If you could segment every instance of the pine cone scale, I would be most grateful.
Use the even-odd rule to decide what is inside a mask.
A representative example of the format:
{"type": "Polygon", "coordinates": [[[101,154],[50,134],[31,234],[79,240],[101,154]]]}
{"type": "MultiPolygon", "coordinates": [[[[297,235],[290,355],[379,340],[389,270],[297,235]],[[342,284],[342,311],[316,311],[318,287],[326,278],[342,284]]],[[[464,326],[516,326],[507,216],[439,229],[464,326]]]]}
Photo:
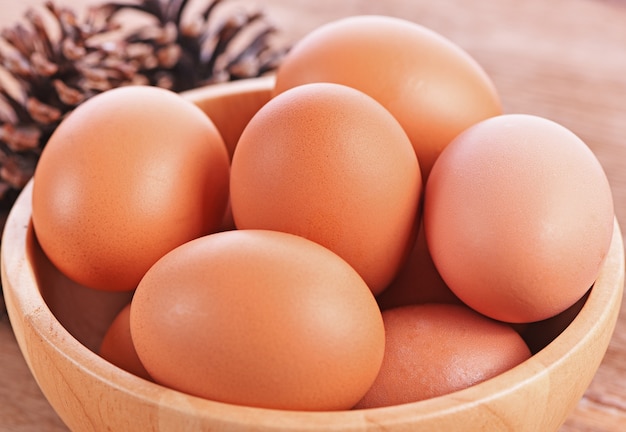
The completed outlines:
{"type": "Polygon", "coordinates": [[[40,52],[34,52],[30,57],[30,63],[32,66],[34,73],[43,76],[48,77],[53,75],[58,72],[58,66],[50,61],[40,52]]]}
{"type": "Polygon", "coordinates": [[[0,127],[0,141],[6,144],[9,149],[15,152],[36,149],[38,146],[41,133],[38,128],[32,126],[28,127],[17,128],[7,122],[0,127]]]}

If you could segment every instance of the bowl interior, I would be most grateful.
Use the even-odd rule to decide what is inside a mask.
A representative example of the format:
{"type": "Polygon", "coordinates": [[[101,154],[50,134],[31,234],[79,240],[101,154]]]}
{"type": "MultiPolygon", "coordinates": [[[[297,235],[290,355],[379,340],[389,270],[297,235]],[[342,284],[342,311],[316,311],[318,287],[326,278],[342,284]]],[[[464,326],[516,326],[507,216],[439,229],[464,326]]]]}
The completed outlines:
{"type": "MultiPolygon", "coordinates": [[[[156,417],[161,425],[175,420],[181,424],[232,430],[378,430],[378,426],[390,431],[413,430],[496,430],[505,426],[515,430],[556,430],[587,388],[601,361],[613,331],[621,303],[624,279],[624,253],[621,232],[616,221],[611,248],[596,282],[583,299],[559,317],[526,326],[522,331],[534,353],[531,359],[497,377],[464,390],[430,400],[392,407],[331,413],[285,412],[227,405],[183,395],[132,376],[94,355],[106,330],[119,310],[130,301],[132,293],[110,293],[88,289],[68,279],[53,266],[39,247],[30,219],[31,184],[24,190],[7,221],[2,247],[2,273],[7,307],[18,341],[31,370],[45,394],[64,420],[71,425],[87,424],[77,416],[103,416],[89,413],[84,400],[77,401],[86,413],[78,413],[60,390],[52,388],[49,368],[43,360],[50,358],[71,364],[73,373],[81,375],[81,380],[125,395],[128,406],[136,410],[157,410],[150,418],[156,417]],[[42,345],[49,345],[43,354],[36,354],[42,345]]],[[[185,95],[212,117],[224,135],[231,152],[246,122],[270,96],[271,78],[198,90],[185,95]]],[[[110,416],[129,416],[121,402],[102,396],[97,409],[109,403],[117,406],[110,416]]],[[[71,382],[66,375],[64,383],[71,382]]]]}

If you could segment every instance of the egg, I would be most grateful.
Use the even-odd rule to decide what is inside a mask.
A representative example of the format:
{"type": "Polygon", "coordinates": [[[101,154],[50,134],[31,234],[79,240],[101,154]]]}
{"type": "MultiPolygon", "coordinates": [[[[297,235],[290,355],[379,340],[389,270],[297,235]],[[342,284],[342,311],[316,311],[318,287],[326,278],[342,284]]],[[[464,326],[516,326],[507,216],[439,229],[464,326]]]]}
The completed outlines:
{"type": "Polygon", "coordinates": [[[77,107],[56,129],[43,151],[34,175],[32,217],[35,232],[43,250],[57,268],[73,280],[90,288],[121,291],[134,289],[146,270],[164,254],[180,244],[218,229],[223,218],[228,198],[229,159],[223,140],[213,123],[200,109],[173,92],[154,87],[133,86],[113,89],[93,97],[77,107]]]}
{"type": "Polygon", "coordinates": [[[383,106],[362,92],[343,85],[328,83],[314,83],[295,87],[273,98],[256,113],[243,131],[233,155],[230,186],[232,211],[236,227],[240,229],[268,229],[300,235],[319,243],[335,252],[357,270],[375,294],[380,293],[391,281],[406,258],[415,238],[422,188],[419,164],[407,135],[397,121],[383,106]]]}
{"type": "Polygon", "coordinates": [[[551,120],[529,114],[508,114],[485,120],[463,132],[443,151],[432,170],[426,188],[424,202],[424,224],[427,243],[435,266],[450,289],[465,303],[479,312],[499,320],[519,323],[543,320],[562,312],[579,300],[592,285],[606,256],[613,231],[614,211],[610,186],[602,167],[588,146],[570,130],[551,120]]]}
{"type": "Polygon", "coordinates": [[[429,253],[422,224],[421,223],[416,240],[407,260],[402,266],[389,286],[377,296],[377,301],[382,310],[405,305],[429,303],[460,303],[460,301],[447,286],[439,274],[429,253]]]}
{"type": "Polygon", "coordinates": [[[144,379],[152,380],[139,358],[134,347],[130,331],[130,304],[127,304],[115,317],[106,332],[99,348],[98,353],[104,359],[126,371],[144,379]]]}
{"type": "Polygon", "coordinates": [[[149,270],[139,284],[131,303],[130,325],[132,338],[141,361],[155,381],[170,388],[212,400],[241,405],[292,410],[347,410],[362,397],[375,379],[383,359],[385,335],[381,314],[370,290],[355,270],[336,254],[314,242],[292,234],[263,230],[232,230],[209,235],[189,242],[168,253],[149,270]]]}
{"type": "Polygon", "coordinates": [[[493,82],[480,65],[466,52],[441,34],[415,23],[395,17],[366,15],[343,18],[323,25],[310,32],[297,42],[284,58],[277,70],[274,95],[298,85],[314,82],[330,82],[347,85],[363,91],[377,100],[395,116],[406,131],[413,145],[419,160],[423,177],[427,178],[433,164],[441,150],[458,134],[476,122],[502,113],[501,103],[493,82]]]}
{"type": "Polygon", "coordinates": [[[388,309],[382,313],[386,332],[386,343],[384,359],[378,376],[368,392],[354,408],[359,409],[388,406],[419,401],[447,394],[477,384],[511,369],[530,357],[530,352],[521,336],[508,325],[488,318],[463,305],[429,303],[420,305],[412,305],[388,309]]]}

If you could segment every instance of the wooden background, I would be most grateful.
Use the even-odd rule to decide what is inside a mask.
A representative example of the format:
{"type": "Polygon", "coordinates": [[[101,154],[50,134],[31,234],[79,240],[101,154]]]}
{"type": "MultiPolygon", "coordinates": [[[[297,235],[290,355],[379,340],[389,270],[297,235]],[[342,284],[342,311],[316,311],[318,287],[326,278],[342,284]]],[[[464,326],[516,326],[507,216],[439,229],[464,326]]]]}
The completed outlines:
{"type": "MultiPolygon", "coordinates": [[[[540,115],[559,122],[579,135],[592,148],[607,172],[613,190],[617,216],[622,227],[626,229],[626,0],[440,0],[436,2],[425,0],[312,0],[247,0],[244,4],[261,6],[277,25],[286,40],[294,41],[322,23],[348,15],[371,13],[399,16],[423,24],[441,33],[465,49],[481,63],[499,90],[506,112],[520,112],[540,115]]],[[[67,431],[44,399],[21,357],[7,318],[0,318],[0,431],[22,432],[33,431],[67,431]]],[[[592,384],[561,430],[565,432],[582,431],[626,431],[626,310],[622,309],[614,336],[605,358],[592,384]]],[[[0,26],[5,27],[19,19],[28,6],[42,3],[37,0],[0,0],[0,26]]],[[[69,5],[80,11],[92,0],[57,0],[58,4],[69,5]]]]}

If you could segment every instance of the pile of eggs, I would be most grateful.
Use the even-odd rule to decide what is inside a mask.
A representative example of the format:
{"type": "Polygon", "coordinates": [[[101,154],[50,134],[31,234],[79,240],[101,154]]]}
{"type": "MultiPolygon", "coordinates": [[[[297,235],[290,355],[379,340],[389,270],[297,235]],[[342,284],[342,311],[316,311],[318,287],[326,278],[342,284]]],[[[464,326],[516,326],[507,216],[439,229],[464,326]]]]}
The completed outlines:
{"type": "Polygon", "coordinates": [[[41,249],[62,273],[91,290],[134,291],[132,300],[113,321],[99,351],[104,358],[131,372],[165,386],[208,399],[242,405],[292,410],[321,411],[372,408],[421,400],[455,391],[502,373],[529,358],[532,352],[520,333],[526,324],[555,317],[577,304],[593,284],[611,241],[614,216],[611,192],[603,169],[589,148],[573,132],[550,120],[527,114],[504,114],[493,83],[475,60],[442,36],[417,24],[390,17],[358,16],[332,22],[309,33],[290,51],[277,71],[271,99],[248,122],[231,157],[216,126],[199,108],[175,93],[152,87],[127,87],[110,90],[81,103],[57,128],[43,151],[34,177],[32,222],[41,249]]]}

